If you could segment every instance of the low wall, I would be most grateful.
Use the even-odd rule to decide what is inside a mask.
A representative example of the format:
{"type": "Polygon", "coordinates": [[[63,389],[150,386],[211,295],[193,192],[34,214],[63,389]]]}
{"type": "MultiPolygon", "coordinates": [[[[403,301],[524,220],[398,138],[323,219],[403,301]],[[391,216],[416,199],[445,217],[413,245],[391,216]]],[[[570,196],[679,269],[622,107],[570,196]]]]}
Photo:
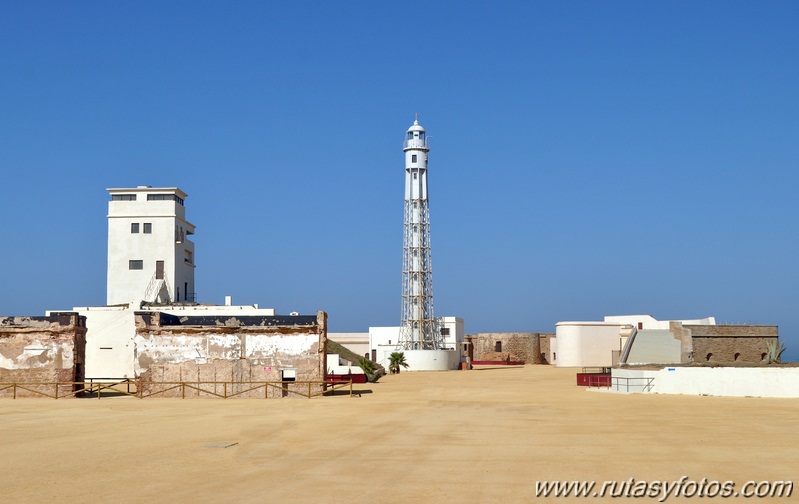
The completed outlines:
{"type": "MultiPolygon", "coordinates": [[[[233,317],[217,321],[196,317],[173,317],[157,312],[136,312],[136,335],[134,339],[135,354],[134,359],[136,375],[146,382],[186,382],[193,381],[212,382],[231,381],[240,383],[233,392],[247,390],[246,382],[277,381],[289,379],[299,382],[324,380],[326,376],[326,347],[327,343],[326,314],[320,311],[316,316],[295,316],[233,317]]],[[[242,397],[263,397],[263,390],[242,393],[242,397]]],[[[277,397],[285,395],[280,389],[269,388],[268,395],[277,397]]],[[[182,395],[181,389],[162,394],[166,397],[182,395]]],[[[291,389],[305,390],[307,385],[297,384],[287,386],[291,389]]],[[[160,387],[152,385],[150,390],[145,386],[144,393],[149,393],[160,387]]],[[[191,396],[203,396],[200,391],[192,391],[191,396]]]]}
{"type": "Polygon", "coordinates": [[[613,387],[616,391],[643,392],[647,378],[653,378],[650,393],[746,397],[784,397],[799,398],[799,368],[791,367],[668,367],[658,370],[620,369],[612,369],[613,387]]]}
{"type": "Polygon", "coordinates": [[[402,371],[444,371],[457,369],[460,362],[461,353],[456,350],[404,350],[405,357],[409,365],[407,369],[403,368],[402,371]]]}
{"type": "MultiPolygon", "coordinates": [[[[84,377],[84,368],[85,338],[86,333],[85,318],[73,312],[57,312],[45,317],[0,317],[0,382],[30,383],[35,382],[67,382],[82,381],[84,377]]],[[[16,397],[38,396],[26,391],[17,391],[16,397]]],[[[12,390],[0,391],[0,396],[12,396],[12,390]]]]}

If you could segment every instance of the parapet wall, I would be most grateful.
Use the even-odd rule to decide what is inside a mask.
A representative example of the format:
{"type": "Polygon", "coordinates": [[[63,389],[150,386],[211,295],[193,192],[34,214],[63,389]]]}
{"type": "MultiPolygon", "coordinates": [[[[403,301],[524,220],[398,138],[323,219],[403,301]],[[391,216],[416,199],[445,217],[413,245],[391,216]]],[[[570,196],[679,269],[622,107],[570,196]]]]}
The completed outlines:
{"type": "Polygon", "coordinates": [[[778,327],[774,325],[684,325],[684,329],[690,330],[692,345],[693,361],[698,363],[707,362],[715,363],[732,362],[742,362],[757,363],[762,362],[766,359],[768,342],[778,342],[778,327]]]}
{"type": "Polygon", "coordinates": [[[713,396],[795,398],[799,397],[799,367],[764,366],[760,367],[743,367],[675,366],[657,370],[649,369],[634,369],[616,368],[612,370],[613,389],[622,392],[644,392],[664,394],[706,395],[713,396]],[[649,383],[649,390],[643,389],[649,383]]]}
{"type": "MultiPolygon", "coordinates": [[[[37,382],[74,382],[83,380],[86,328],[86,319],[73,312],[58,312],[46,317],[0,317],[0,382],[32,383],[37,382]]],[[[17,398],[37,395],[18,389],[17,398]]],[[[10,391],[0,391],[0,396],[11,395],[10,391]]]]}

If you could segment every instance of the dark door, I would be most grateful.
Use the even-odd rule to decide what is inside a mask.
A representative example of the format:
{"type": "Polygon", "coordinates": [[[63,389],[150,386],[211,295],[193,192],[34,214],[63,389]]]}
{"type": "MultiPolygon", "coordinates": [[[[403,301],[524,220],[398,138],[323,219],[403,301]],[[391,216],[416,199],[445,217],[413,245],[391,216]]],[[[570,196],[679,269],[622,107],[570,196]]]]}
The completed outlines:
{"type": "Polygon", "coordinates": [[[156,279],[164,279],[164,261],[156,261],[156,279]]]}

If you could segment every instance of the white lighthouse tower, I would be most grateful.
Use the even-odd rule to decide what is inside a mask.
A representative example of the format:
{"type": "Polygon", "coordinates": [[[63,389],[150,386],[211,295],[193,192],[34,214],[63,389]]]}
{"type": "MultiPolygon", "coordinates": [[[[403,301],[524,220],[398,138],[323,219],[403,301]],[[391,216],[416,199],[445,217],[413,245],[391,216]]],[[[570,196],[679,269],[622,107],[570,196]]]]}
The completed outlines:
{"type": "Polygon", "coordinates": [[[405,350],[440,350],[443,342],[433,311],[433,295],[427,169],[428,155],[429,149],[425,130],[416,119],[407,131],[404,142],[405,164],[404,231],[403,250],[402,313],[402,318],[398,345],[405,350]]]}

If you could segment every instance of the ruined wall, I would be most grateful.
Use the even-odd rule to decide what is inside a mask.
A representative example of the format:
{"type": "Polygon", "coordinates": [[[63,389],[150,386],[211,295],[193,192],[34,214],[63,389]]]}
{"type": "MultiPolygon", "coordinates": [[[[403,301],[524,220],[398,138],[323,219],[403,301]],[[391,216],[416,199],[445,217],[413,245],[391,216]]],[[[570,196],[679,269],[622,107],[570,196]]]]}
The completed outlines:
{"type": "MultiPolygon", "coordinates": [[[[296,381],[324,380],[326,367],[327,328],[326,313],[320,312],[315,316],[177,317],[157,312],[136,312],[136,335],[134,339],[134,364],[137,377],[144,382],[239,382],[233,390],[240,391],[249,388],[244,382],[282,381],[284,371],[293,372],[296,381]]],[[[241,394],[241,397],[264,397],[264,389],[241,394]]],[[[268,388],[269,397],[286,395],[279,388],[268,388]]],[[[208,395],[198,391],[186,391],[186,398],[208,395]]],[[[144,385],[144,392],[149,393],[164,386],[144,385]]],[[[224,384],[203,386],[216,389],[217,394],[223,392],[224,384]]],[[[307,390],[308,386],[304,384],[291,384],[289,388],[307,390]]],[[[162,395],[166,397],[182,395],[179,389],[162,395]]],[[[232,388],[228,385],[228,395],[232,388]]]]}
{"type": "MultiPolygon", "coordinates": [[[[70,382],[83,380],[86,329],[85,318],[73,312],[59,312],[46,317],[0,317],[0,382],[30,383],[35,382],[70,382]]],[[[29,397],[38,395],[17,389],[16,397],[29,397]]],[[[0,391],[0,396],[8,396],[12,394],[11,389],[0,391]]],[[[53,389],[47,389],[47,393],[53,393],[53,389]]]]}
{"type": "Polygon", "coordinates": [[[472,342],[473,348],[473,357],[474,361],[491,360],[503,360],[520,361],[529,364],[538,364],[545,363],[541,356],[541,333],[479,333],[474,335],[467,335],[465,339],[472,342]],[[497,345],[499,341],[499,353],[497,345]]]}
{"type": "Polygon", "coordinates": [[[693,325],[684,327],[692,332],[693,362],[711,362],[728,363],[735,362],[758,363],[764,361],[767,350],[767,343],[771,341],[778,342],[778,327],[765,325],[723,325],[709,326],[693,325]]]}

